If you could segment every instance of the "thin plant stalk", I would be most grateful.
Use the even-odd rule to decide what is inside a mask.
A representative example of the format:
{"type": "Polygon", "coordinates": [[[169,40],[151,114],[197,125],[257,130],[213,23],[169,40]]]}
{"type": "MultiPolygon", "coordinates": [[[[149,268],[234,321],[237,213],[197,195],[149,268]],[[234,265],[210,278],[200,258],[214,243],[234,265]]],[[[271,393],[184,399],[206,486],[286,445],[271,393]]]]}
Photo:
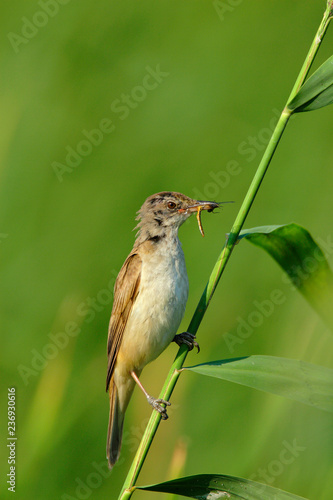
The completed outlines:
{"type": "MultiPolygon", "coordinates": [[[[323,19],[318,29],[286,104],[264,153],[260,163],[239,211],[223,249],[217,260],[191,321],[187,331],[191,333],[196,334],[202,320],[235,245],[241,230],[275,152],[292,112],[288,109],[287,105],[297,93],[307,75],[324,36],[333,14],[333,0],[329,0],[323,19]]],[[[153,411],[125,481],[118,500],[128,500],[136,489],[135,484],[162,417],[158,412],[153,411]]],[[[182,367],[188,353],[188,348],[183,344],[179,349],[158,398],[169,400],[178,379],[182,367]]]]}

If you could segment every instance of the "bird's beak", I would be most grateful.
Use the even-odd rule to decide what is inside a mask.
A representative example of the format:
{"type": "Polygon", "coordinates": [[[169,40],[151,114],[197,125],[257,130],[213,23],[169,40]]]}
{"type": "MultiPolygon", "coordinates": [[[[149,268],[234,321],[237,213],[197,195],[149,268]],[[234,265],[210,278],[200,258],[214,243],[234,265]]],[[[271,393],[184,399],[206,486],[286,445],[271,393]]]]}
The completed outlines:
{"type": "Polygon", "coordinates": [[[198,212],[198,210],[203,211],[201,210],[206,210],[210,212],[219,207],[221,205],[220,204],[216,202],[206,201],[202,201],[198,200],[188,207],[187,206],[187,211],[191,213],[198,212]]]}
{"type": "Polygon", "coordinates": [[[197,212],[197,218],[199,229],[202,235],[203,236],[204,236],[204,232],[201,221],[201,211],[203,210],[207,210],[208,212],[212,212],[212,211],[220,206],[220,204],[216,202],[207,201],[203,201],[197,200],[199,201],[194,201],[194,203],[187,207],[186,212],[191,214],[192,213],[197,212]]]}

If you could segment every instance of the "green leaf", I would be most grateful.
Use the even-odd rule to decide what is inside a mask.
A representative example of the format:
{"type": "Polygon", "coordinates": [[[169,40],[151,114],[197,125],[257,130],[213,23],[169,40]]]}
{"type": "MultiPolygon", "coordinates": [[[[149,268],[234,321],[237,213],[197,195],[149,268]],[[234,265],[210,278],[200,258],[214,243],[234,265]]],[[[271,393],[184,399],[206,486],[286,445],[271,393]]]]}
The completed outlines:
{"type": "Polygon", "coordinates": [[[270,254],[288,275],[295,286],[303,295],[331,329],[333,330],[333,275],[324,254],[307,230],[296,224],[289,224],[280,226],[265,226],[253,228],[241,231],[239,238],[244,238],[263,249],[270,254]]]}
{"type": "Polygon", "coordinates": [[[184,368],[184,370],[189,370],[204,375],[226,380],[291,399],[333,413],[333,370],[301,361],[277,357],[260,355],[248,356],[250,357],[221,360],[184,368]]]}
{"type": "Polygon", "coordinates": [[[201,475],[189,476],[170,481],[148,486],[136,487],[139,489],[148,491],[161,492],[176,494],[200,500],[216,500],[221,499],[237,500],[241,499],[246,500],[304,500],[303,498],[270,486],[264,484],[241,478],[230,476],[214,474],[203,474],[201,475]]]}
{"type": "Polygon", "coordinates": [[[288,105],[289,109],[294,112],[301,112],[315,110],[333,103],[333,55],[321,66],[315,71],[309,79],[305,81],[305,82],[296,95],[288,105]]]}
{"type": "Polygon", "coordinates": [[[317,95],[316,97],[309,101],[303,106],[297,109],[296,112],[306,112],[315,110],[326,106],[333,103],[333,85],[331,85],[322,92],[317,95]]]}

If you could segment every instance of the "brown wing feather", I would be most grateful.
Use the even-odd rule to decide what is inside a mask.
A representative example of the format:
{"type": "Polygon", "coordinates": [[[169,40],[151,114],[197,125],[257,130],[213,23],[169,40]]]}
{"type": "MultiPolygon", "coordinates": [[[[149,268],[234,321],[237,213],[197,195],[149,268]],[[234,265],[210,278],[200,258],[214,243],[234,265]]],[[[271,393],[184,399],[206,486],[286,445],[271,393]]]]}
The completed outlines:
{"type": "Polygon", "coordinates": [[[132,252],[126,260],[120,271],[116,280],[114,291],[114,301],[109,326],[107,349],[108,355],[108,367],[106,383],[106,391],[108,389],[123,336],[123,333],[134,302],[139,292],[141,273],[142,261],[138,254],[132,252]]]}

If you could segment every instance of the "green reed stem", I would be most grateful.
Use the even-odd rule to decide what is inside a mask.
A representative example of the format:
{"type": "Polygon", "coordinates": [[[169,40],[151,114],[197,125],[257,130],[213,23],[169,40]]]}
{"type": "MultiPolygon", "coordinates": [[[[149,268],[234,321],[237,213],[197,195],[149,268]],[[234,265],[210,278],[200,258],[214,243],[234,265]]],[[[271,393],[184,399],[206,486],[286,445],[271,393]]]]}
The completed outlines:
{"type": "MultiPolygon", "coordinates": [[[[191,333],[196,334],[202,320],[235,245],[241,230],[271,161],[291,114],[287,106],[296,94],[303,83],[311,66],[332,17],[333,0],[329,0],[322,20],[289,97],[269,142],[233,225],[224,247],[217,260],[191,321],[187,331],[191,333]]],[[[118,500],[126,500],[130,498],[135,490],[135,484],[162,417],[158,412],[153,411],[125,481],[118,500]]],[[[179,349],[162,389],[159,398],[169,400],[176,384],[182,367],[188,353],[188,348],[183,344],[179,349]]]]}

